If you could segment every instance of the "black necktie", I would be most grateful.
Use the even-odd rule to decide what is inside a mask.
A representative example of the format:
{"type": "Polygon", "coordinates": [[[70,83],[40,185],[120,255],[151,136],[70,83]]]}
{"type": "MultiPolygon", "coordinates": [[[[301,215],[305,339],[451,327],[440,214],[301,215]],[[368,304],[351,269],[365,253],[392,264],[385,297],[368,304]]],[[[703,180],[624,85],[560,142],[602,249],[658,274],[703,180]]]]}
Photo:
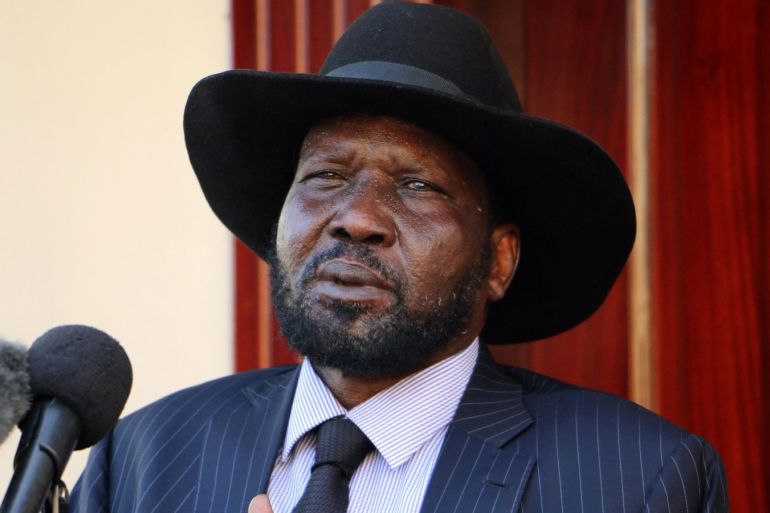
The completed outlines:
{"type": "Polygon", "coordinates": [[[356,469],[367,454],[373,449],[373,445],[362,431],[351,421],[343,417],[336,417],[322,424],[318,430],[316,445],[316,454],[309,481],[302,496],[292,513],[346,513],[349,501],[349,482],[356,469]]]}

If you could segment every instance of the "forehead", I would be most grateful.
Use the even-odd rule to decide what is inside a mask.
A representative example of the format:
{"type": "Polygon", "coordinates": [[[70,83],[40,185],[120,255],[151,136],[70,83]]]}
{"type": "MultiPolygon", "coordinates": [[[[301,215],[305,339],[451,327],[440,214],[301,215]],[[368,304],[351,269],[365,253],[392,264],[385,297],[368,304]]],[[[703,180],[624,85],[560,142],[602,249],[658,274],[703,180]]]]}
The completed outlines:
{"type": "Polygon", "coordinates": [[[407,143],[413,140],[417,140],[438,146],[446,146],[447,151],[451,146],[439,136],[428,130],[401,119],[389,116],[357,115],[348,115],[327,119],[314,126],[308,133],[303,141],[303,145],[314,145],[321,144],[331,137],[357,138],[362,137],[378,139],[384,142],[407,143]]]}
{"type": "Polygon", "coordinates": [[[322,122],[312,128],[304,138],[299,157],[299,161],[319,155],[323,157],[343,157],[363,150],[372,152],[379,151],[410,161],[418,167],[422,165],[440,169],[459,178],[484,185],[484,177],[475,162],[456,147],[437,134],[401,119],[385,116],[356,115],[333,118],[322,122]]]}

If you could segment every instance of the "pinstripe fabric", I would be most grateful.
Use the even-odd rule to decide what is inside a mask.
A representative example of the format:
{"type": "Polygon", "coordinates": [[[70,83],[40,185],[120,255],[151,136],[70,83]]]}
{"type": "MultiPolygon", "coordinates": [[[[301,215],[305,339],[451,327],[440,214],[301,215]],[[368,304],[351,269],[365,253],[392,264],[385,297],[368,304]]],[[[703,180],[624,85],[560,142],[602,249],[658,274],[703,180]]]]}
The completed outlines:
{"type": "Polygon", "coordinates": [[[276,463],[270,482],[268,494],[275,513],[290,513],[305,489],[315,457],[315,435],[310,431],[330,418],[346,414],[367,436],[378,450],[366,456],[351,480],[349,511],[365,513],[392,512],[419,513],[426,487],[445,435],[477,360],[478,345],[476,341],[463,351],[407,378],[348,411],[336,399],[307,361],[303,362],[281,456],[276,463]]]}
{"type": "MultiPolygon", "coordinates": [[[[477,363],[446,436],[424,495],[422,513],[579,512],[583,513],[654,512],[728,512],[726,483],[720,459],[708,443],[636,405],[603,393],[576,388],[527,371],[497,366],[482,346],[477,363]]],[[[288,367],[235,375],[179,392],[124,418],[107,438],[92,449],[87,469],[73,491],[72,511],[83,513],[151,513],[155,512],[244,513],[252,495],[265,491],[284,436],[298,373],[288,367]]]]}
{"type": "Polygon", "coordinates": [[[575,389],[544,378],[517,372],[518,377],[532,387],[527,395],[527,407],[539,419],[536,428],[515,442],[519,447],[533,446],[538,463],[536,478],[531,481],[530,488],[540,493],[530,493],[523,505],[522,511],[590,511],[613,512],[652,511],[727,511],[723,469],[718,457],[708,444],[638,406],[606,394],[575,389]],[[676,467],[686,471],[687,479],[679,478],[676,467]],[[556,484],[547,489],[546,483],[556,484]]]}
{"type": "Polygon", "coordinates": [[[245,512],[249,501],[257,492],[265,490],[278,445],[283,435],[296,377],[291,368],[278,368],[260,373],[246,373],[214,381],[173,394],[121,420],[111,434],[92,449],[87,468],[73,491],[72,511],[95,512],[222,512],[231,511],[245,512]]]}

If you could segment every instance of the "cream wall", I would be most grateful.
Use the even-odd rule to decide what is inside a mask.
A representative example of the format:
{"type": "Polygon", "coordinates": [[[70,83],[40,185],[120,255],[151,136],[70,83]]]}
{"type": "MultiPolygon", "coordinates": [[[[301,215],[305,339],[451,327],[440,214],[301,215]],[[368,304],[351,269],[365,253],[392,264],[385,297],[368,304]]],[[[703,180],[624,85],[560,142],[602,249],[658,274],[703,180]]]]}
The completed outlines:
{"type": "MultiPolygon", "coordinates": [[[[123,344],[134,366],[134,385],[126,413],[178,388],[232,371],[232,265],[230,236],[209,210],[190,169],[184,149],[181,121],[185,97],[193,83],[204,75],[227,68],[230,63],[228,0],[133,0],[125,3],[88,0],[1,0],[0,5],[0,338],[30,343],[49,327],[67,323],[84,323],[104,329],[123,344]]],[[[15,436],[0,447],[0,493],[4,493],[10,477],[15,436]]],[[[76,453],[65,474],[71,486],[83,465],[84,454],[76,453]]]]}

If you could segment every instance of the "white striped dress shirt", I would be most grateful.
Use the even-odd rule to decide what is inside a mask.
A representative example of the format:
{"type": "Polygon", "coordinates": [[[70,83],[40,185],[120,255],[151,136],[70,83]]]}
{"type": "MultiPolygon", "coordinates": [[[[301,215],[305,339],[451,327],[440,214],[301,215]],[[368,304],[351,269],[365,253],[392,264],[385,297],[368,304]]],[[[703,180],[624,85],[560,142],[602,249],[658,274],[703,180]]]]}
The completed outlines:
{"type": "Polygon", "coordinates": [[[290,513],[300,498],[308,481],[315,456],[315,427],[334,417],[345,415],[365,433],[376,449],[365,458],[351,480],[349,513],[417,513],[420,509],[424,495],[446,433],[471,375],[478,356],[479,347],[477,339],[466,349],[402,380],[348,411],[336,399],[317,374],[307,358],[302,365],[284,442],[274,466],[268,489],[268,495],[275,513],[290,513]]]}

